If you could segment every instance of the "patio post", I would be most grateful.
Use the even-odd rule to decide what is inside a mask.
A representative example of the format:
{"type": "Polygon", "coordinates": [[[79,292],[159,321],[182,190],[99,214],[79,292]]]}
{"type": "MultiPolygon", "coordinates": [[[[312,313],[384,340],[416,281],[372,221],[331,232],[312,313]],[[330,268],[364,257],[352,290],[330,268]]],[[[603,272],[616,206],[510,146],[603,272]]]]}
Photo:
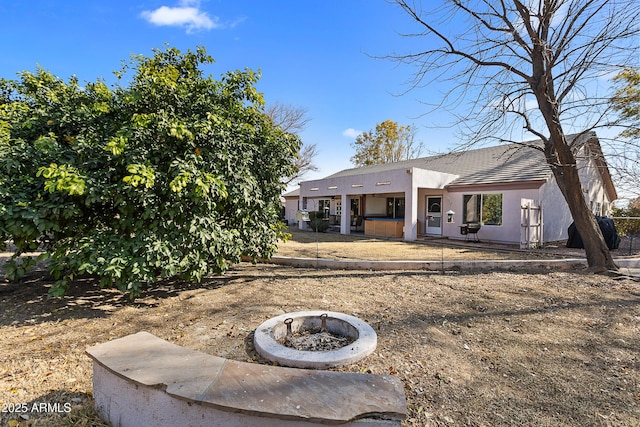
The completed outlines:
{"type": "Polygon", "coordinates": [[[411,190],[405,193],[405,212],[404,235],[404,241],[413,241],[417,240],[418,207],[418,189],[412,178],[411,180],[411,190]]]}
{"type": "Polygon", "coordinates": [[[350,220],[350,201],[347,194],[341,194],[342,210],[340,220],[340,234],[350,234],[351,223],[350,220]]]}

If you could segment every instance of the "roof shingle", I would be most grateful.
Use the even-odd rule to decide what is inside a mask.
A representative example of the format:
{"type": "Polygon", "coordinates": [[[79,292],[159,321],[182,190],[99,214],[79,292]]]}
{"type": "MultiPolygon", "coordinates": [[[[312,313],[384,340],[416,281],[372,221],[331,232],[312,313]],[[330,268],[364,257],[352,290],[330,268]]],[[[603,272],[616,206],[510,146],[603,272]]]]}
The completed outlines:
{"type": "Polygon", "coordinates": [[[509,144],[432,156],[391,163],[368,166],[343,170],[329,176],[327,178],[350,176],[380,172],[413,167],[450,174],[458,175],[457,179],[450,183],[450,185],[529,181],[534,180],[546,180],[552,174],[541,151],[519,144],[509,144]]]}

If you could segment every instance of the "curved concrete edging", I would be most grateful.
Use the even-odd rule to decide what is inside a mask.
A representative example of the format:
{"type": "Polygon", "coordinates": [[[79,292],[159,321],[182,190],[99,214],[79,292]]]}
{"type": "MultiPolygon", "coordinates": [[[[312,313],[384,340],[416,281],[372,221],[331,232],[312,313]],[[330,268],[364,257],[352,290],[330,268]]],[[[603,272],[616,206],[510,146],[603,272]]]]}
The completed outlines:
{"type": "Polygon", "coordinates": [[[93,394],[96,409],[102,419],[114,426],[125,427],[183,425],[193,427],[305,427],[335,425],[358,427],[399,427],[406,416],[406,402],[403,383],[398,376],[301,369],[259,364],[230,360],[182,347],[143,331],[86,348],[86,354],[93,359],[93,394]]]}
{"type": "MultiPolygon", "coordinates": [[[[275,256],[262,262],[297,267],[316,267],[340,269],[393,270],[427,270],[431,271],[450,270],[502,269],[521,268],[550,268],[566,270],[587,267],[587,261],[583,258],[570,258],[545,260],[541,259],[529,260],[456,260],[434,261],[389,261],[346,259],[312,258],[275,256]]],[[[622,268],[640,268],[640,259],[636,258],[615,259],[616,264],[622,268]]]]}

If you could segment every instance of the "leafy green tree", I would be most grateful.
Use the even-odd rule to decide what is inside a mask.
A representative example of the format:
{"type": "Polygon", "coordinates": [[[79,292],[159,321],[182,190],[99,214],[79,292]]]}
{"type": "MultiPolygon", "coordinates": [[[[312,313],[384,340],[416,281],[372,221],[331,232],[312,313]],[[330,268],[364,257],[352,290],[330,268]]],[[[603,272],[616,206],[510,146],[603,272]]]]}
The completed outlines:
{"type": "Polygon", "coordinates": [[[358,167],[395,162],[414,158],[419,156],[422,149],[422,145],[415,142],[415,130],[410,126],[403,126],[391,120],[386,120],[376,125],[375,130],[364,132],[358,136],[352,144],[356,151],[354,155],[351,159],[352,163],[358,167]]]}
{"type": "Polygon", "coordinates": [[[633,236],[640,235],[640,208],[634,207],[630,207],[626,208],[613,208],[612,212],[612,216],[616,218],[614,221],[616,226],[616,229],[620,235],[627,236],[633,236]]]}
{"type": "Polygon", "coordinates": [[[622,123],[617,124],[627,123],[627,125],[621,136],[628,138],[636,138],[640,137],[640,69],[634,68],[626,68],[613,79],[619,85],[611,101],[615,110],[619,112],[622,123]]]}
{"type": "Polygon", "coordinates": [[[629,252],[631,253],[633,246],[633,240],[640,235],[640,207],[631,204],[626,208],[613,208],[612,214],[617,232],[622,236],[628,237],[629,241],[629,252]]]}
{"type": "Polygon", "coordinates": [[[640,180],[640,68],[626,68],[614,78],[616,91],[611,99],[612,108],[619,114],[611,125],[621,126],[623,129],[618,138],[624,142],[624,146],[620,144],[609,152],[609,165],[615,174],[617,187],[623,190],[625,194],[631,196],[640,194],[640,189],[637,184],[640,180]]]}
{"type": "Polygon", "coordinates": [[[50,273],[58,280],[50,292],[61,296],[77,274],[99,276],[101,286],[113,286],[134,296],[161,278],[178,278],[199,282],[206,274],[221,273],[244,256],[255,258],[271,256],[284,232],[279,220],[282,179],[294,173],[294,161],[300,146],[299,138],[274,125],[264,111],[263,97],[254,86],[260,76],[249,70],[227,72],[218,80],[203,74],[201,67],[214,61],[203,48],[183,53],[174,48],[153,51],[152,57],[136,56],[117,74],[118,84],[111,88],[100,81],[80,85],[75,77],[66,82],[41,69],[34,73],[22,72],[19,79],[0,81],[0,239],[13,242],[18,250],[5,269],[11,279],[27,270],[18,255],[39,247],[50,260],[50,273]]]}

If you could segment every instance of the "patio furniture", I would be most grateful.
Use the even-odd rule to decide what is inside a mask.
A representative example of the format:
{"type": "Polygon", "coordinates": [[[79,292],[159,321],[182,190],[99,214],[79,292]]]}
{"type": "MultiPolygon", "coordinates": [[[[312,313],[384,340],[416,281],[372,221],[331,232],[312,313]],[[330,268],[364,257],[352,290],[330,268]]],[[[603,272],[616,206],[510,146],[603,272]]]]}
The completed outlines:
{"type": "Polygon", "coordinates": [[[356,216],[352,218],[351,223],[351,229],[355,231],[359,231],[359,228],[362,227],[363,223],[363,217],[361,216],[356,216]]]}

